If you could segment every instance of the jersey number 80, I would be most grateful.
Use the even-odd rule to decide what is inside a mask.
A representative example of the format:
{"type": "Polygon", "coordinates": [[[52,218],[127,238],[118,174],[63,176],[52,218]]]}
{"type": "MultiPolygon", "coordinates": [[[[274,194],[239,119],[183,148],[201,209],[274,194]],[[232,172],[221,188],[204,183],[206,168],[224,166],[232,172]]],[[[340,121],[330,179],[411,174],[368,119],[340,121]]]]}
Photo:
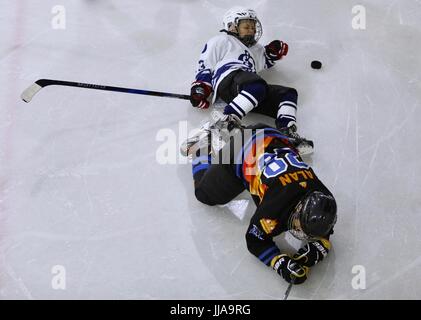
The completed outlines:
{"type": "Polygon", "coordinates": [[[299,160],[297,155],[293,153],[287,153],[280,156],[276,154],[272,153],[265,153],[260,156],[258,161],[259,165],[259,170],[262,171],[263,175],[268,178],[272,178],[277,176],[287,171],[289,165],[301,169],[309,169],[309,166],[305,163],[303,161],[299,160]]]}

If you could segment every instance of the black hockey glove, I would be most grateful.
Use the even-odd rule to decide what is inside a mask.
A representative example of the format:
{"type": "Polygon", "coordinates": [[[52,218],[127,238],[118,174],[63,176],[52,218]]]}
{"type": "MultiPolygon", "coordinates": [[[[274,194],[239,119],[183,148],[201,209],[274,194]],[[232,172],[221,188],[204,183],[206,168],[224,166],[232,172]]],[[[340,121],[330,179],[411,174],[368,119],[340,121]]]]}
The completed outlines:
{"type": "Polygon", "coordinates": [[[327,255],[331,247],[329,240],[325,239],[321,239],[317,241],[310,242],[303,247],[298,250],[296,254],[294,254],[293,259],[298,262],[302,265],[307,267],[311,267],[324,259],[327,255]]]}
{"type": "Polygon", "coordinates": [[[209,102],[207,99],[210,95],[212,92],[212,87],[208,84],[204,82],[200,81],[197,81],[192,83],[190,96],[190,101],[193,107],[197,107],[201,109],[205,109],[209,108],[209,102]]]}
{"type": "Polygon", "coordinates": [[[275,40],[265,46],[265,51],[268,58],[273,61],[281,59],[282,57],[287,55],[288,51],[288,44],[282,41],[278,40],[275,40]]]}
{"type": "Polygon", "coordinates": [[[307,278],[308,268],[304,266],[302,266],[296,261],[292,259],[286,254],[282,254],[273,258],[271,264],[272,268],[280,275],[289,283],[293,282],[293,284],[300,284],[304,282],[307,278]]]}

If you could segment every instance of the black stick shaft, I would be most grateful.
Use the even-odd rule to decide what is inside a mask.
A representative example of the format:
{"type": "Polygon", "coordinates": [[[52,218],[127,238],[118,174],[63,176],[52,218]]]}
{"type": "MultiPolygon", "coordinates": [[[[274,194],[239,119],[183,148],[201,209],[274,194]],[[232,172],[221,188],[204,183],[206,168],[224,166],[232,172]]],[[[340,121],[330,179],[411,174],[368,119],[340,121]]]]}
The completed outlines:
{"type": "Polygon", "coordinates": [[[177,98],[182,99],[187,99],[185,100],[191,99],[189,95],[178,94],[165,92],[154,91],[137,89],[120,87],[101,85],[86,83],[65,81],[57,80],[42,79],[35,82],[43,87],[50,85],[57,85],[77,87],[82,88],[110,91],[137,94],[156,96],[177,98]]]}
{"type": "Polygon", "coordinates": [[[284,295],[284,296],[283,300],[287,300],[293,284],[293,282],[291,282],[288,286],[288,287],[284,295]]]}
{"type": "Polygon", "coordinates": [[[155,91],[146,90],[129,88],[110,86],[94,84],[77,82],[47,79],[41,79],[36,81],[33,85],[24,91],[22,98],[25,102],[29,102],[36,93],[42,88],[47,86],[54,85],[66,86],[75,87],[108,91],[136,94],[155,96],[175,98],[189,100],[190,96],[188,95],[172,93],[155,91]]]}

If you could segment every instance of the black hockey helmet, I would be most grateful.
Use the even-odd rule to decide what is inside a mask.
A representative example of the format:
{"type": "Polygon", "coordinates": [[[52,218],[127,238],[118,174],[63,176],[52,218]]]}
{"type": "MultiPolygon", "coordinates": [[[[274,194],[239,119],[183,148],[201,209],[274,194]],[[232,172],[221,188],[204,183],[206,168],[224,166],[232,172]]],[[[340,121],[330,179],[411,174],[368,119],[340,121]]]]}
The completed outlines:
{"type": "Polygon", "coordinates": [[[324,237],[330,234],[337,219],[337,207],[336,202],[332,195],[324,193],[320,191],[312,191],[305,195],[298,203],[294,209],[289,219],[288,227],[293,236],[301,240],[306,240],[324,237]]]}

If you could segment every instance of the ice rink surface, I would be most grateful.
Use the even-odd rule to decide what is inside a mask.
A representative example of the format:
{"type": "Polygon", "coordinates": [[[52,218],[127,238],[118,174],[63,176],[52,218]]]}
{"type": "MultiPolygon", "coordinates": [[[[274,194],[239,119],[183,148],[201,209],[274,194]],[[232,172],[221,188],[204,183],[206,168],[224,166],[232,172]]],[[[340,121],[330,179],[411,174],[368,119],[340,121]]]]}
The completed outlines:
{"type": "MultiPolygon", "coordinates": [[[[0,299],[281,299],[288,284],[248,252],[244,236],[255,207],[246,192],[228,207],[207,207],[194,199],[190,165],[177,156],[172,163],[161,164],[156,157],[164,142],[162,135],[173,131],[175,151],[184,125],[192,129],[209,117],[210,111],[195,110],[184,100],[61,87],[46,87],[27,105],[20,98],[21,92],[38,78],[49,78],[188,94],[198,58],[205,42],[221,29],[222,15],[234,4],[230,1],[172,1],[86,0],[64,1],[66,29],[53,29],[51,23],[57,20],[56,1],[0,0],[0,295],[0,299]],[[57,287],[57,276],[65,276],[65,291],[57,287]]],[[[421,142],[421,0],[309,1],[260,1],[240,2],[255,9],[263,25],[262,45],[279,38],[290,44],[289,55],[262,76],[270,83],[295,87],[299,93],[298,121],[300,132],[315,141],[315,153],[307,161],[336,197],[338,204],[338,222],[332,237],[333,249],[326,260],[314,267],[307,282],[292,289],[289,299],[419,299],[421,295],[421,142]],[[366,29],[355,30],[352,26],[355,5],[363,5],[366,10],[366,29]],[[324,62],[321,70],[310,69],[312,59],[324,62]],[[355,288],[356,276],[366,280],[364,289],[355,288]]],[[[282,249],[291,250],[297,245],[288,235],[276,240],[282,249]]],[[[244,122],[273,121],[262,116],[248,115],[244,122]]]]}

